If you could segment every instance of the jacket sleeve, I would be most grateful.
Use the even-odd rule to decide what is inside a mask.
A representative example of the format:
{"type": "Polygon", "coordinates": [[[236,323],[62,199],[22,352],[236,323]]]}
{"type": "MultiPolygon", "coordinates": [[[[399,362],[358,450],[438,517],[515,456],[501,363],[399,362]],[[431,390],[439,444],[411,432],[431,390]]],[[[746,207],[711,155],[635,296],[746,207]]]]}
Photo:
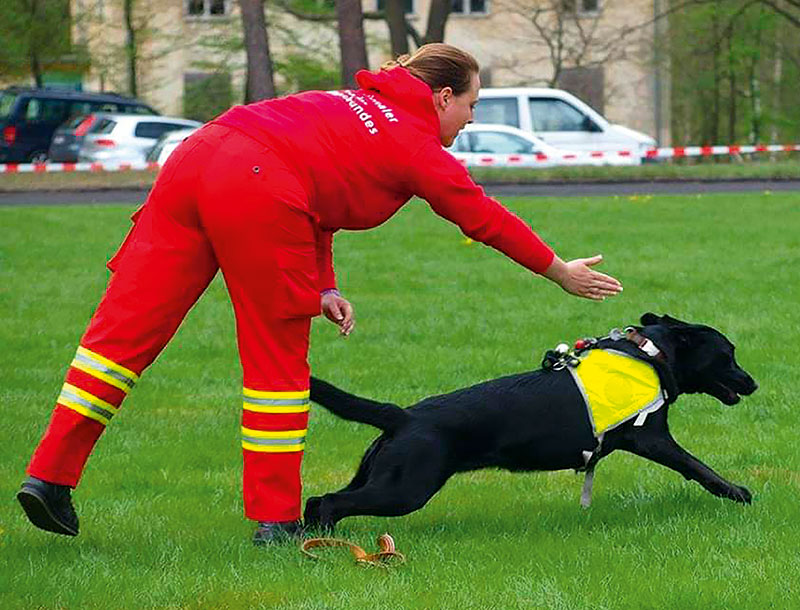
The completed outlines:
{"type": "Polygon", "coordinates": [[[465,168],[436,141],[425,145],[414,157],[410,173],[411,181],[409,186],[413,193],[425,199],[437,214],[459,226],[465,235],[496,249],[525,267],[537,273],[543,273],[550,265],[554,257],[554,252],[525,222],[494,199],[486,196],[482,188],[476,185],[465,168]]]}
{"type": "Polygon", "coordinates": [[[320,292],[331,289],[336,289],[336,279],[333,267],[333,256],[332,252],[333,232],[317,228],[316,253],[320,292]]]}

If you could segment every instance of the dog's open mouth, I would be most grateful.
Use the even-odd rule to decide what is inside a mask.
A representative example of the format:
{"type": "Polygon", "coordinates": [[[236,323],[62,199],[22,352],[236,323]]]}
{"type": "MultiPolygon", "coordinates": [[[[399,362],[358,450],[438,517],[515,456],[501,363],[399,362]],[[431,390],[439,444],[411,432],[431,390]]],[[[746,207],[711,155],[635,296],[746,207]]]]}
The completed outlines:
{"type": "Polygon", "coordinates": [[[713,395],[726,405],[731,406],[737,404],[741,399],[740,395],[735,390],[720,382],[716,381],[714,387],[713,395]]]}

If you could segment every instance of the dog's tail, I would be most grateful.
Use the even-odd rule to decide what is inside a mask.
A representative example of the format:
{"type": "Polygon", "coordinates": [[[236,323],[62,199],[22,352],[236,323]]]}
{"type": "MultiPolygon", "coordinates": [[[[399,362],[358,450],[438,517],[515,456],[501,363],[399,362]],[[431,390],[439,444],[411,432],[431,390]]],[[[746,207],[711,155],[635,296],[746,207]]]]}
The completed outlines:
{"type": "Polygon", "coordinates": [[[386,432],[392,433],[398,429],[409,419],[410,415],[403,409],[395,404],[378,402],[356,396],[337,388],[330,384],[312,376],[310,382],[310,399],[314,401],[341,418],[367,424],[378,428],[386,432]]]}

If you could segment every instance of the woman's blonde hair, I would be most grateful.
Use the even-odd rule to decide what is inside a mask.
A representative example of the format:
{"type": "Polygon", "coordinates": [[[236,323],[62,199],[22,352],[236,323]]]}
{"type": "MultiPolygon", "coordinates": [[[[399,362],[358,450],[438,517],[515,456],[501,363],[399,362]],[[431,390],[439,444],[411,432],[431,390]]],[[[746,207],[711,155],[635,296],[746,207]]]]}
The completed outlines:
{"type": "Polygon", "coordinates": [[[428,84],[434,92],[438,91],[446,87],[450,87],[455,95],[460,95],[469,90],[473,75],[479,73],[480,68],[478,63],[472,55],[452,45],[441,43],[431,43],[422,46],[411,55],[402,55],[395,60],[387,62],[382,65],[382,69],[390,69],[399,66],[406,68],[411,74],[428,84]]]}

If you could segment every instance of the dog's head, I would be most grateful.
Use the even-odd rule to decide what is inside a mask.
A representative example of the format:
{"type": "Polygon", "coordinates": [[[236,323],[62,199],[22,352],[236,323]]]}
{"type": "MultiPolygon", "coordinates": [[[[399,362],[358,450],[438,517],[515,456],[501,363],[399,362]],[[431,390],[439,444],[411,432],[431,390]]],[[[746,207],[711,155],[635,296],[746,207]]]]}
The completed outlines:
{"type": "Polygon", "coordinates": [[[723,334],[712,327],[687,323],[667,315],[659,316],[652,313],[642,315],[640,333],[651,340],[664,351],[682,392],[687,393],[701,392],[711,395],[727,405],[733,405],[739,402],[741,395],[750,395],[759,387],[749,374],[738,365],[735,358],[735,347],[723,334]]]}

